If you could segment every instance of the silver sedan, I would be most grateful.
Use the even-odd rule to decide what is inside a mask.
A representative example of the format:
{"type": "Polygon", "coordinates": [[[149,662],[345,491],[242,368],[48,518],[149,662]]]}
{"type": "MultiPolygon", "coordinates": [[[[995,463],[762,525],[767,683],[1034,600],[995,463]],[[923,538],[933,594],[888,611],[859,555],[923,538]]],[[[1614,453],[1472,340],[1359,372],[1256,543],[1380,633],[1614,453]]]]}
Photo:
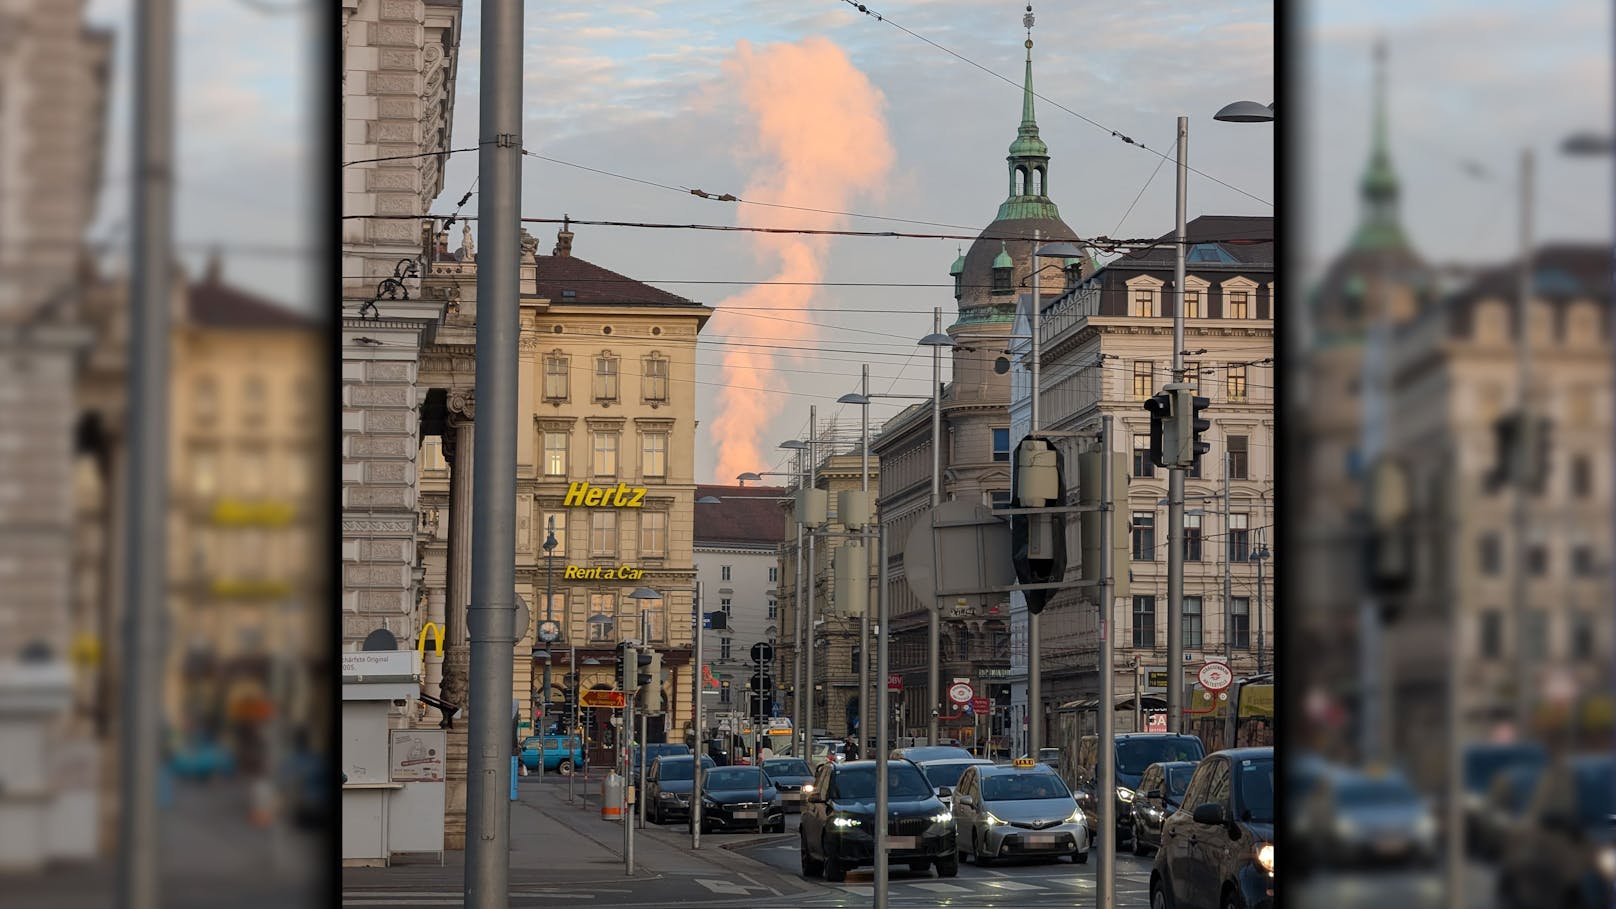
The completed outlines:
{"type": "Polygon", "coordinates": [[[966,768],[954,792],[953,811],[957,826],[959,851],[981,865],[1005,858],[1066,856],[1076,863],[1087,863],[1089,838],[1084,813],[1064,783],[1050,768],[1022,758],[1012,766],[977,765],[966,768]]]}

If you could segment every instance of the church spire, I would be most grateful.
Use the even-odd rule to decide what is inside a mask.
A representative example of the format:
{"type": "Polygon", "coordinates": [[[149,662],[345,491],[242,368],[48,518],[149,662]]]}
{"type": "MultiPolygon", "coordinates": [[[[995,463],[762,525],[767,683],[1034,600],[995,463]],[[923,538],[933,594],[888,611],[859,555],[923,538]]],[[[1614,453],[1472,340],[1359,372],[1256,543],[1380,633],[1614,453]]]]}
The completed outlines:
{"type": "Polygon", "coordinates": [[[1375,44],[1375,79],[1369,159],[1360,184],[1360,196],[1362,204],[1362,221],[1353,242],[1354,249],[1367,250],[1406,248],[1407,244],[1398,213],[1400,182],[1391,162],[1387,109],[1387,87],[1386,72],[1387,48],[1382,38],[1375,44]]]}
{"type": "Polygon", "coordinates": [[[1049,198],[1047,182],[1049,157],[1048,147],[1041,139],[1035,117],[1033,79],[1031,30],[1035,21],[1030,3],[1023,17],[1023,24],[1027,31],[1025,67],[1021,121],[1007,157],[1009,173],[1009,187],[1007,199],[1000,207],[998,219],[1060,218],[1055,206],[1049,198]]]}

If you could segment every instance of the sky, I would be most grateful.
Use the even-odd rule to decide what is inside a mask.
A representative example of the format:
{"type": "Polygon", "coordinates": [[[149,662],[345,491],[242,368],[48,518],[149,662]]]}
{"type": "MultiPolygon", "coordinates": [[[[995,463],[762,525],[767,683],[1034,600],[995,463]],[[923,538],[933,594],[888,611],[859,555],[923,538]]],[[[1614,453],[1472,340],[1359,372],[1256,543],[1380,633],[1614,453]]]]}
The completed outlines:
{"type": "MultiPolygon", "coordinates": [[[[976,233],[990,222],[1006,188],[1005,153],[1019,123],[1024,3],[976,0],[898,0],[868,4],[880,22],[841,0],[555,0],[527,3],[524,146],[533,153],[674,187],[672,191],[528,158],[521,210],[530,217],[976,233]],[[701,200],[680,187],[750,199],[950,224],[941,228],[701,200]],[[987,73],[896,27],[894,23],[981,65],[987,73]]],[[[1356,187],[1368,149],[1372,41],[1384,35],[1390,47],[1392,158],[1404,181],[1404,218],[1415,243],[1434,262],[1486,262],[1514,254],[1514,164],[1523,145],[1538,149],[1538,236],[1608,240],[1610,167],[1557,155],[1558,138],[1579,129],[1610,129],[1609,6],[1573,0],[1424,0],[1420,2],[1308,0],[1301,42],[1302,82],[1286,84],[1279,111],[1299,110],[1304,152],[1292,166],[1304,189],[1288,230],[1310,274],[1339,249],[1358,218],[1356,187]],[[1492,170],[1491,182],[1465,175],[1466,158],[1492,170]]],[[[1230,100],[1275,101],[1273,4],[1254,0],[1191,4],[1146,0],[1130,4],[1035,4],[1034,52],[1038,123],[1051,152],[1050,194],[1079,235],[1150,236],[1172,229],[1173,169],[1154,153],[1111,136],[1113,130],[1169,154],[1176,116],[1189,116],[1189,214],[1274,214],[1276,127],[1215,122],[1210,115],[1230,100]]],[[[749,395],[753,469],[778,469],[786,462],[776,442],[804,434],[810,403],[845,431],[856,427],[858,409],[835,404],[869,362],[875,392],[927,393],[930,367],[913,342],[931,330],[931,307],[954,311],[947,270],[963,242],[860,237],[771,246],[744,235],[577,226],[575,255],[718,308],[698,352],[699,420],[712,429],[724,385],[766,389],[749,395]],[[795,276],[830,283],[934,286],[810,286],[789,293],[746,284],[795,276]],[[762,364],[733,362],[743,349],[764,353],[762,364]]],[[[208,246],[223,246],[227,279],[311,312],[321,306],[300,251],[310,245],[301,165],[330,166],[330,148],[309,144],[305,97],[330,70],[307,39],[311,23],[292,0],[183,0],[180,13],[178,238],[194,269],[208,246]]],[[[89,0],[88,19],[119,31],[104,203],[92,236],[122,241],[128,190],[128,0],[89,0]]],[[[452,144],[473,145],[477,139],[478,2],[468,0],[452,144]]],[[[475,179],[475,153],[452,158],[437,212],[450,210],[475,179]]],[[[698,481],[716,477],[712,446],[698,443],[698,481]]],[[[903,405],[881,401],[870,409],[876,425],[903,405]]],[[[548,253],[555,227],[531,225],[548,253]]]]}

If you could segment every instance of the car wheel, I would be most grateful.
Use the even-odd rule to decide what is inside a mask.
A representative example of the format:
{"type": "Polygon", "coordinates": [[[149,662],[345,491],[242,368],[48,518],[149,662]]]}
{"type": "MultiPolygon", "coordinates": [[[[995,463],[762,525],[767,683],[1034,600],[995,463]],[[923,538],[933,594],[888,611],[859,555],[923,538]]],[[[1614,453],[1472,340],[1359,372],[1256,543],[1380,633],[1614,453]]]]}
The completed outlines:
{"type": "Polygon", "coordinates": [[[973,829],[972,840],[972,861],[979,867],[987,867],[992,864],[992,858],[981,851],[976,832],[973,829]]]}
{"type": "Polygon", "coordinates": [[[824,880],[831,883],[841,883],[845,881],[847,870],[839,860],[832,850],[822,844],[824,853],[823,870],[824,880]]]}
{"type": "Polygon", "coordinates": [[[1087,850],[1073,853],[1072,862],[1075,864],[1087,864],[1089,854],[1087,850]]]}
{"type": "Polygon", "coordinates": [[[823,869],[823,863],[813,858],[810,853],[807,844],[805,834],[800,833],[799,840],[800,848],[801,872],[803,876],[811,878],[820,876],[823,869]]]}
{"type": "Polygon", "coordinates": [[[649,813],[649,820],[651,824],[662,825],[662,820],[660,812],[660,805],[653,800],[649,813]]]}
{"type": "Polygon", "coordinates": [[[557,771],[564,776],[568,776],[572,774],[574,766],[571,760],[563,760],[558,766],[557,771]]]}
{"type": "Polygon", "coordinates": [[[959,855],[957,852],[948,856],[939,858],[936,863],[937,873],[940,878],[953,878],[958,875],[959,867],[959,855]]]}
{"type": "Polygon", "coordinates": [[[1151,909],[1175,909],[1165,879],[1157,879],[1151,883],[1151,909]]]}
{"type": "Polygon", "coordinates": [[[1230,888],[1225,895],[1221,905],[1223,909],[1244,909],[1244,902],[1239,893],[1235,888],[1230,888]]]}
{"type": "Polygon", "coordinates": [[[908,863],[909,871],[916,873],[922,873],[926,871],[930,868],[930,862],[925,860],[913,861],[908,863]]]}

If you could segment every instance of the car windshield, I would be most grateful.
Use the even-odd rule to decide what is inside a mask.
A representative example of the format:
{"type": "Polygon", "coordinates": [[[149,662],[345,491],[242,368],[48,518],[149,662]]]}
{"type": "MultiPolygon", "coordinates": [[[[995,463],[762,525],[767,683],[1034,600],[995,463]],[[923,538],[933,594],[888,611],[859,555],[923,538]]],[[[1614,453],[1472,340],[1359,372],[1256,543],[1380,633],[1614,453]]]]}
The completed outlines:
{"type": "Polygon", "coordinates": [[[1540,767],[1547,762],[1543,749],[1532,745],[1494,746],[1471,751],[1465,755],[1465,787],[1474,792],[1483,790],[1503,771],[1517,766],[1540,767]]]}
{"type": "Polygon", "coordinates": [[[1406,782],[1398,779],[1360,779],[1342,783],[1337,789],[1337,800],[1343,807],[1356,808],[1387,807],[1411,803],[1418,800],[1418,796],[1406,782]]]}
{"type": "Polygon", "coordinates": [[[1167,768],[1165,772],[1167,793],[1171,798],[1180,799],[1184,795],[1195,768],[1191,766],[1167,768]]]}
{"type": "Polygon", "coordinates": [[[765,788],[769,785],[757,768],[719,768],[706,773],[704,779],[704,787],[709,790],[718,790],[752,788],[765,788]]]}
{"type": "Polygon", "coordinates": [[[1116,748],[1116,765],[1118,772],[1138,776],[1153,763],[1188,761],[1198,761],[1204,756],[1199,740],[1191,737],[1127,739],[1118,742],[1116,748]]]}
{"type": "MultiPolygon", "coordinates": [[[[658,777],[663,781],[684,781],[692,779],[693,767],[693,761],[689,758],[672,760],[664,758],[659,761],[661,769],[658,777]]],[[[704,756],[702,762],[703,768],[712,768],[716,766],[712,759],[704,756]]]]}
{"type": "Polygon", "coordinates": [[[952,787],[956,786],[965,769],[976,762],[952,762],[944,763],[928,764],[922,767],[924,774],[934,787],[952,787]]]}
{"type": "Polygon", "coordinates": [[[1047,760],[1054,760],[1059,758],[1059,748],[1040,748],[1038,758],[1040,761],[1047,760]]]}
{"type": "Polygon", "coordinates": [[[1597,828],[1611,823],[1612,816],[1616,814],[1616,782],[1616,773],[1611,762],[1607,760],[1578,767],[1577,786],[1580,820],[1589,827],[1597,828]]]}
{"type": "MultiPolygon", "coordinates": [[[[876,792],[876,766],[861,766],[842,770],[834,776],[834,798],[850,800],[874,800],[876,792]]],[[[911,765],[892,762],[888,764],[888,796],[914,799],[933,795],[933,788],[916,768],[911,765]]]]}
{"type": "Polygon", "coordinates": [[[805,762],[797,759],[789,759],[787,760],[768,760],[764,762],[764,770],[772,776],[811,776],[812,774],[805,762]]]}
{"type": "Polygon", "coordinates": [[[989,802],[1048,799],[1069,797],[1069,792],[1063,782],[1052,773],[1044,772],[1000,774],[988,776],[983,780],[983,798],[989,802]]]}
{"type": "Polygon", "coordinates": [[[1236,781],[1240,819],[1249,822],[1272,823],[1274,819],[1275,766],[1272,760],[1243,759],[1239,763],[1236,781]]]}

